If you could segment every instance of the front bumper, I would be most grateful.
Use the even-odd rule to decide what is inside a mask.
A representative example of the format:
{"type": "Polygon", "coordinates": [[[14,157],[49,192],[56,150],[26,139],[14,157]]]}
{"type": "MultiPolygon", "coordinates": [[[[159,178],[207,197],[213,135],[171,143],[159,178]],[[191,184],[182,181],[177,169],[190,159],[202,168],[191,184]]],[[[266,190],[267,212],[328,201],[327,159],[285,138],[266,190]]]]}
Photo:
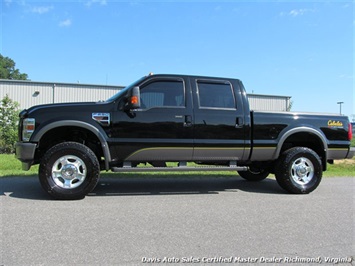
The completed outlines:
{"type": "Polygon", "coordinates": [[[355,156],[355,147],[350,147],[349,151],[346,157],[348,159],[350,159],[355,156]]]}
{"type": "Polygon", "coordinates": [[[15,145],[15,157],[22,162],[22,170],[28,171],[33,163],[34,161],[35,153],[37,145],[38,144],[32,143],[17,142],[15,145]]]}

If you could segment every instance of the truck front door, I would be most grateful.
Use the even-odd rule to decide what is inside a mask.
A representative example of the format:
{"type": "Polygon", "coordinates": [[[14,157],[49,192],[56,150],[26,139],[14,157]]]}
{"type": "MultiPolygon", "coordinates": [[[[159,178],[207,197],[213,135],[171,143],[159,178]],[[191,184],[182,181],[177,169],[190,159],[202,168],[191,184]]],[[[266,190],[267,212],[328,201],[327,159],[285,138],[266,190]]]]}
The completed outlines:
{"type": "Polygon", "coordinates": [[[173,77],[155,77],[153,76],[139,84],[141,101],[141,108],[134,110],[124,112],[119,110],[114,113],[112,136],[115,141],[115,146],[116,156],[119,160],[137,162],[168,161],[191,160],[193,149],[191,95],[186,92],[190,89],[183,78],[173,77]]]}

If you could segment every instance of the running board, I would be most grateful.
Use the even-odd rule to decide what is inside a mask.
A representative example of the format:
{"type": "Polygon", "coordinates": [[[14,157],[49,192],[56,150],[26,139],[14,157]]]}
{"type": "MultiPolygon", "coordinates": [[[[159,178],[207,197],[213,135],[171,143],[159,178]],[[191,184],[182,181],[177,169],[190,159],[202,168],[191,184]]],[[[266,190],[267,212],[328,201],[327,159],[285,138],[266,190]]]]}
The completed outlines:
{"type": "Polygon", "coordinates": [[[236,164],[232,164],[229,166],[198,166],[194,167],[186,166],[183,163],[182,166],[170,167],[132,167],[128,165],[121,167],[113,167],[111,170],[114,172],[170,172],[191,171],[247,171],[249,167],[243,166],[237,166],[236,164]]]}

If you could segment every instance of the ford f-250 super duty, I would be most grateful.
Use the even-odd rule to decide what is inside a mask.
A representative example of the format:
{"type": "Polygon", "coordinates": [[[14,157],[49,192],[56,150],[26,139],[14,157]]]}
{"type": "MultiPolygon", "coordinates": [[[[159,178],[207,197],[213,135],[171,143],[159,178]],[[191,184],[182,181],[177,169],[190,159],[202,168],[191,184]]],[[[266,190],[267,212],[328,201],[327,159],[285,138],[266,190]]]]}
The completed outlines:
{"type": "Polygon", "coordinates": [[[352,135],[351,124],[346,116],[284,112],[263,112],[251,111],[242,82],[236,79],[180,75],[150,75],[140,79],[103,102],[89,103],[72,103],[35,106],[20,112],[19,139],[16,145],[16,156],[21,162],[25,171],[35,164],[39,164],[39,179],[42,186],[52,197],[59,199],[81,199],[95,188],[102,170],[111,170],[115,172],[144,171],[159,171],[230,170],[237,172],[242,178],[252,181],[264,180],[270,173],[274,173],[277,181],[282,188],[291,193],[310,193],[320,184],[322,173],[333,160],[353,157],[355,150],[349,146],[352,135]],[[142,167],[142,163],[153,165],[148,167],[142,167]]]}

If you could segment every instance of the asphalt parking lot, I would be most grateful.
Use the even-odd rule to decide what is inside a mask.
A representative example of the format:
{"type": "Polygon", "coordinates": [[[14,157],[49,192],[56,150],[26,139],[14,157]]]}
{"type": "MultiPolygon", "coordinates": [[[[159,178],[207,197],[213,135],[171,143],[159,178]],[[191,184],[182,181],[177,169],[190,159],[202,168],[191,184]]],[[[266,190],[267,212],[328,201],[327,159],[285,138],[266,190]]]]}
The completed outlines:
{"type": "Polygon", "coordinates": [[[332,265],[338,262],[347,265],[354,265],[355,251],[355,223],[354,219],[355,207],[355,178],[324,178],[317,190],[308,195],[290,195],[281,190],[274,179],[267,179],[258,183],[251,183],[238,178],[216,178],[204,177],[191,179],[179,178],[135,179],[103,177],[95,190],[83,200],[75,201],[55,201],[48,198],[35,177],[15,177],[13,178],[0,178],[0,243],[1,247],[0,265],[152,265],[169,263],[169,265],[213,265],[278,264],[307,265],[311,262],[332,265]]]}

